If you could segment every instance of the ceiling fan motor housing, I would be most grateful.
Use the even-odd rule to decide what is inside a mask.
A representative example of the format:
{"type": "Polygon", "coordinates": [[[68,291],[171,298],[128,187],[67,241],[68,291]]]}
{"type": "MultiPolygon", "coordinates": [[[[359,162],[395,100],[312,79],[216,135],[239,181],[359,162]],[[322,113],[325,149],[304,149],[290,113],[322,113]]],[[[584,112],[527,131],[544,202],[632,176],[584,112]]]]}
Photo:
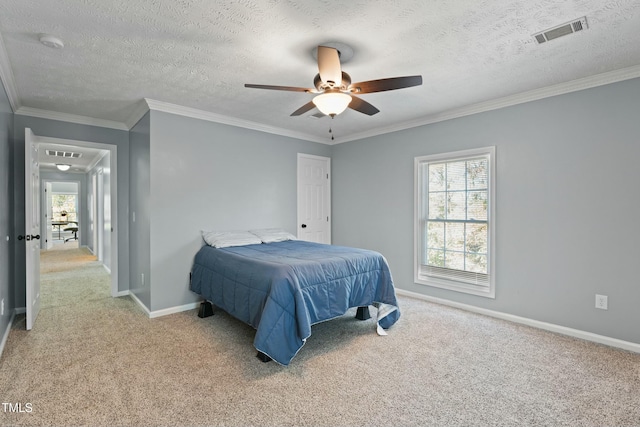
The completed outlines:
{"type": "Polygon", "coordinates": [[[320,74],[316,74],[314,78],[314,85],[318,91],[322,92],[328,90],[337,89],[341,91],[347,91],[351,82],[350,76],[346,72],[342,71],[342,82],[339,88],[334,86],[335,82],[330,81],[325,84],[321,79],[320,74]]]}

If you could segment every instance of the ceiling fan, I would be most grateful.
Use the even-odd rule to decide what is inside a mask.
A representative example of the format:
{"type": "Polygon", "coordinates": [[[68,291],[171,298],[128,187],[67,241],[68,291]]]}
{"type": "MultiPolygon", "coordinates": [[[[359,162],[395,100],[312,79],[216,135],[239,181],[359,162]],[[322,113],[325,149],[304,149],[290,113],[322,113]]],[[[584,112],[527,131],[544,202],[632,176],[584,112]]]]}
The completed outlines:
{"type": "Polygon", "coordinates": [[[422,75],[389,78],[351,83],[351,77],[341,69],[340,54],[338,49],[326,46],[317,46],[317,59],[319,72],[314,79],[314,88],[308,88],[252,84],[245,84],[245,88],[252,88],[312,93],[319,94],[314,99],[293,112],[290,116],[299,116],[317,107],[323,115],[327,115],[333,117],[343,112],[347,107],[370,116],[380,112],[376,107],[355,95],[393,90],[422,85],[422,75]]]}

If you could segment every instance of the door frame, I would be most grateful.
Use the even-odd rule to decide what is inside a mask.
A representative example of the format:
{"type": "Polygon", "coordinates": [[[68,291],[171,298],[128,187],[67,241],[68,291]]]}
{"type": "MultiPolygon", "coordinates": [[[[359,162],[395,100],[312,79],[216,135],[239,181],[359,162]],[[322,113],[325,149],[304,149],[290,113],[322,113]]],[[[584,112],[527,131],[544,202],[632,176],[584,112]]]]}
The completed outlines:
{"type": "MultiPolygon", "coordinates": [[[[36,135],[32,133],[32,140],[38,148],[42,144],[53,144],[83,147],[105,150],[110,152],[110,187],[111,235],[111,262],[110,271],[111,281],[110,292],[112,297],[118,297],[118,219],[117,195],[117,146],[115,145],[86,141],[49,137],[36,135]]],[[[79,189],[79,191],[86,191],[86,189],[79,189]]],[[[29,214],[25,211],[25,215],[29,214]]]]}
{"type": "Polygon", "coordinates": [[[103,262],[104,258],[104,204],[104,168],[99,168],[96,172],[96,191],[95,195],[96,215],[94,219],[94,224],[97,230],[96,236],[96,240],[94,245],[98,261],[103,262]]]}
{"type": "MultiPolygon", "coordinates": [[[[83,190],[82,181],[73,178],[68,180],[57,178],[42,178],[41,176],[42,187],[47,189],[47,191],[51,190],[47,187],[54,183],[73,183],[77,184],[77,195],[76,193],[78,207],[77,218],[79,223],[85,221],[83,213],[82,215],[81,197],[81,193],[83,190]]],[[[49,249],[54,245],[49,243],[49,225],[52,219],[48,218],[48,211],[50,207],[47,200],[48,196],[43,192],[41,199],[41,206],[45,206],[47,212],[41,211],[41,224],[47,227],[47,238],[42,240],[41,249],[49,249]]],[[[80,241],[81,232],[78,229],[78,241],[80,241]]],[[[52,235],[56,233],[52,230],[51,230],[52,235]]]]}

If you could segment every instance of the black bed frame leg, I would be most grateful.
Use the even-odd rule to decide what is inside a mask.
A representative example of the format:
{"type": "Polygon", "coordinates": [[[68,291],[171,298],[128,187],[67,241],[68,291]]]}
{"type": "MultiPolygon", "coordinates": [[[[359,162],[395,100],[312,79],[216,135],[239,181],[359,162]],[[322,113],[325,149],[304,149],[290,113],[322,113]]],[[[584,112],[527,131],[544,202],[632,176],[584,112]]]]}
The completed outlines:
{"type": "Polygon", "coordinates": [[[358,307],[356,315],[356,319],[361,320],[366,320],[371,318],[368,305],[364,307],[358,307]]]}
{"type": "Polygon", "coordinates": [[[270,357],[263,353],[259,351],[258,352],[256,356],[256,357],[264,363],[270,362],[272,360],[270,357]]]}
{"type": "Polygon", "coordinates": [[[204,301],[202,302],[201,302],[199,310],[198,317],[203,318],[213,316],[213,308],[212,304],[208,301],[204,301]]]}

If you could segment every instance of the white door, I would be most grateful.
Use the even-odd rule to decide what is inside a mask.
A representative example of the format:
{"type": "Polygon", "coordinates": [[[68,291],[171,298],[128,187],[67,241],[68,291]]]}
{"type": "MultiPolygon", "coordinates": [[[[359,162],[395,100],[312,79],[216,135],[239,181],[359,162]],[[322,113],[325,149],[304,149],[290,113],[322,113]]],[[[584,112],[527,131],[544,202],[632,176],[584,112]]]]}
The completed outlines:
{"type": "Polygon", "coordinates": [[[26,127],[25,132],[25,236],[19,236],[25,238],[26,264],[26,315],[27,331],[32,329],[40,309],[40,218],[40,185],[37,143],[33,142],[33,135],[30,129],[26,127]]]}
{"type": "Polygon", "coordinates": [[[45,182],[45,216],[46,236],[44,248],[47,249],[51,249],[53,246],[53,237],[52,214],[52,182],[45,182]]]}
{"type": "Polygon", "coordinates": [[[299,239],[327,244],[331,244],[330,191],[330,158],[303,154],[299,153],[297,169],[298,207],[298,230],[297,235],[299,239]]]}

